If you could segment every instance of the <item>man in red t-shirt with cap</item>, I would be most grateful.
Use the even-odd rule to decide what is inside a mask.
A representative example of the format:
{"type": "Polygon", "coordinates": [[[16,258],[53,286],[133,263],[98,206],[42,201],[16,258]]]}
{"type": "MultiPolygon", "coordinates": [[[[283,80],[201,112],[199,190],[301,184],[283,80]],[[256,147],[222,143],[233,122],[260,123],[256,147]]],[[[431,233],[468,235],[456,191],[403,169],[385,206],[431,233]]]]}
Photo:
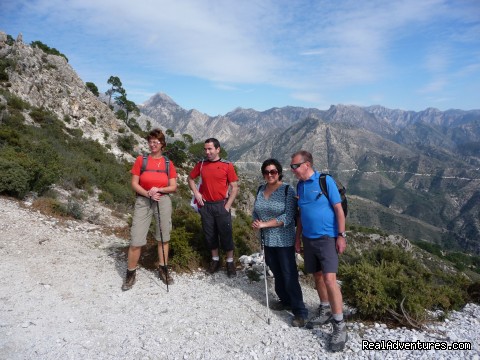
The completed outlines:
{"type": "Polygon", "coordinates": [[[214,138],[208,138],[204,144],[204,148],[206,159],[197,163],[190,173],[188,179],[188,183],[190,188],[193,192],[198,205],[207,247],[211,250],[212,260],[209,267],[208,272],[213,274],[218,271],[220,267],[219,248],[219,242],[226,254],[227,268],[227,275],[230,277],[236,275],[236,271],[233,256],[234,245],[232,231],[232,222],[230,210],[233,202],[238,192],[238,178],[232,163],[221,159],[220,156],[220,144],[218,140],[214,138]],[[201,175],[201,184],[198,190],[194,180],[201,175]]]}

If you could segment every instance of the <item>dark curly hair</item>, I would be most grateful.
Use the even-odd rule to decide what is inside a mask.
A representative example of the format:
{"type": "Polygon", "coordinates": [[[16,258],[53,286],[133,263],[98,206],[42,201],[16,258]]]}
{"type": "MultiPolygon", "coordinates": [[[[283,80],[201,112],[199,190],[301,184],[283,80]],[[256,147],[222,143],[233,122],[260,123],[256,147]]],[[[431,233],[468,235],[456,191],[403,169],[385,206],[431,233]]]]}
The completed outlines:
{"type": "Polygon", "coordinates": [[[272,158],[264,161],[261,167],[262,176],[266,167],[270,165],[274,165],[276,168],[278,172],[279,178],[279,180],[282,180],[283,176],[282,171],[283,170],[282,166],[278,160],[272,158]]]}

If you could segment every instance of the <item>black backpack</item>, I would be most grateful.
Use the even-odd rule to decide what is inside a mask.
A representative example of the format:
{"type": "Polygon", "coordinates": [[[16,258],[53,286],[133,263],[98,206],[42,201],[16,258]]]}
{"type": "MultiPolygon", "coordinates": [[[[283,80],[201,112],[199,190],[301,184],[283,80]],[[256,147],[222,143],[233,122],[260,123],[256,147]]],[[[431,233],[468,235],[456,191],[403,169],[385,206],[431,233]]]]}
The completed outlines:
{"type": "Polygon", "coordinates": [[[148,154],[143,154],[143,160],[140,172],[140,176],[143,172],[147,171],[148,172],[161,172],[159,173],[166,172],[167,174],[167,178],[169,178],[169,166],[170,160],[167,158],[169,157],[163,156],[165,159],[166,170],[146,170],[146,168],[148,160],[148,154]]]}
{"type": "MultiPolygon", "coordinates": [[[[345,218],[347,217],[348,208],[348,204],[346,194],[346,188],[338,181],[337,181],[332,177],[338,189],[341,199],[341,205],[344,212],[345,218]]],[[[322,192],[327,198],[329,201],[328,194],[328,193],[326,181],[326,176],[332,176],[329,174],[323,174],[323,172],[320,176],[319,180],[320,186],[322,192]]]]}

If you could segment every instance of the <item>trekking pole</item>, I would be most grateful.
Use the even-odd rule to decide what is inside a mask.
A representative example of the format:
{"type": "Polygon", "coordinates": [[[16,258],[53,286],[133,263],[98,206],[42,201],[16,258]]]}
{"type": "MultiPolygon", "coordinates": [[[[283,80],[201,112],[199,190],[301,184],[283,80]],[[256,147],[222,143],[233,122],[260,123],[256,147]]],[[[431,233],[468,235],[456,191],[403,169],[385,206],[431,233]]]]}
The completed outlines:
{"type": "Polygon", "coordinates": [[[265,288],[266,300],[267,312],[266,310],[267,316],[267,324],[271,325],[270,324],[269,304],[268,291],[267,277],[266,264],[266,256],[264,246],[264,244],[263,229],[260,229],[261,237],[261,248],[264,258],[263,262],[264,264],[264,274],[265,288]]]}
{"type": "Polygon", "coordinates": [[[156,203],[157,207],[157,211],[158,225],[160,233],[161,245],[163,259],[166,273],[166,278],[167,292],[169,292],[168,279],[168,267],[165,260],[165,254],[163,240],[163,236],[161,226],[160,214],[159,207],[159,202],[157,201],[156,203]]]}

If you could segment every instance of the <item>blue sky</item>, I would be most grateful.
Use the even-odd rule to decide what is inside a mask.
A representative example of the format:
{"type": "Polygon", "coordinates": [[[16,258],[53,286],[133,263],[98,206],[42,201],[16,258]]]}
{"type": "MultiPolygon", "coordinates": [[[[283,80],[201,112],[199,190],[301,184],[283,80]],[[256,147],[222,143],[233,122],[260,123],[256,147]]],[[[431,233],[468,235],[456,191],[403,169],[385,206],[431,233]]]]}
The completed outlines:
{"type": "Polygon", "coordinates": [[[453,108],[467,110],[480,108],[480,0],[401,0],[396,1],[316,0],[114,0],[0,0],[0,29],[15,38],[21,32],[26,43],[38,40],[64,53],[74,69],[85,82],[92,81],[103,93],[108,87],[107,80],[112,74],[120,78],[130,100],[140,104],[157,92],[164,92],[185,109],[196,109],[210,115],[224,114],[238,107],[263,111],[273,107],[297,106],[327,109],[331,104],[382,105],[388,108],[419,111],[429,107],[445,110],[453,108]]]}

